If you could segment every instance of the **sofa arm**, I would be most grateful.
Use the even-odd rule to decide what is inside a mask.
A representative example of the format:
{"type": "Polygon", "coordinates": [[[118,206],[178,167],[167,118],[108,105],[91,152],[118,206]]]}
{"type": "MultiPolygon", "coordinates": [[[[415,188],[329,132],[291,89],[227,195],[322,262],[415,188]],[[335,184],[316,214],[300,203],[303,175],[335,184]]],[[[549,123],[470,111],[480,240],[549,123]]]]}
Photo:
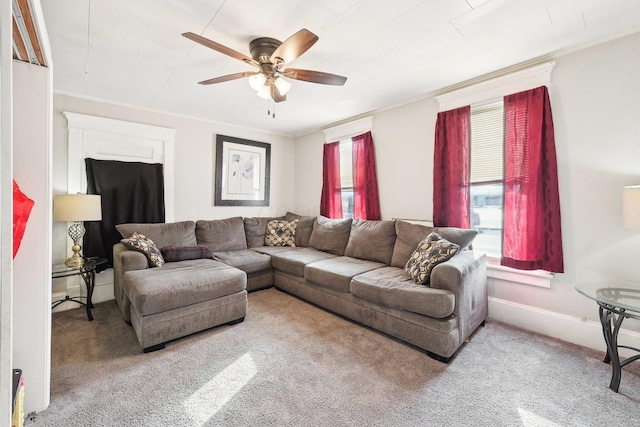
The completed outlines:
{"type": "Polygon", "coordinates": [[[136,251],[127,249],[121,242],[113,246],[114,264],[114,269],[119,268],[123,274],[128,271],[145,269],[149,268],[148,259],[143,253],[136,251]]]}
{"type": "Polygon", "coordinates": [[[114,296],[118,305],[121,310],[125,320],[130,321],[128,297],[125,295],[123,287],[123,277],[126,272],[136,270],[140,270],[149,268],[148,260],[145,255],[140,252],[129,250],[121,243],[117,243],[113,247],[114,288],[114,296]]]}
{"type": "Polygon", "coordinates": [[[432,271],[429,285],[433,288],[449,290],[455,295],[455,303],[454,314],[458,316],[461,340],[465,340],[480,324],[486,320],[488,313],[487,273],[485,253],[478,254],[470,250],[464,250],[449,260],[436,266],[432,271]]]}

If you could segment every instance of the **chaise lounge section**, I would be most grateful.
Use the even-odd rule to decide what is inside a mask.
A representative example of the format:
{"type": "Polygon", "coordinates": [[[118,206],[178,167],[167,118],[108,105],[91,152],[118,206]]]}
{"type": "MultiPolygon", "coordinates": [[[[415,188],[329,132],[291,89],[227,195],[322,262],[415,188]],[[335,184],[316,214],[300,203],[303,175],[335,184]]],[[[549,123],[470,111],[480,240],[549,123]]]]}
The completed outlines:
{"type": "Polygon", "coordinates": [[[247,292],[273,286],[323,308],[418,347],[436,359],[448,362],[477,327],[485,321],[488,313],[485,257],[468,249],[476,234],[473,230],[428,227],[400,221],[331,220],[320,216],[301,216],[289,212],[282,217],[187,221],[171,224],[124,224],[117,227],[125,239],[135,232],[147,235],[158,247],[203,245],[215,256],[167,263],[160,267],[151,267],[142,253],[129,250],[120,244],[114,246],[115,294],[124,318],[132,322],[143,350],[153,350],[170,340],[218,325],[242,320],[246,314],[247,292]],[[459,248],[459,252],[432,268],[427,285],[417,284],[405,270],[405,266],[420,243],[434,232],[459,248]],[[295,237],[295,246],[265,246],[265,238],[275,221],[288,227],[295,237]]]}
{"type": "MultiPolygon", "coordinates": [[[[125,320],[132,325],[144,353],[164,348],[166,342],[216,326],[243,321],[247,311],[247,277],[244,272],[221,262],[209,258],[193,259],[167,263],[159,267],[151,268],[148,258],[141,252],[127,249],[123,243],[114,245],[114,295],[125,320]]],[[[135,233],[143,234],[164,247],[190,247],[196,245],[194,221],[185,221],[171,224],[123,224],[116,227],[121,234],[129,238],[135,233]]]]}

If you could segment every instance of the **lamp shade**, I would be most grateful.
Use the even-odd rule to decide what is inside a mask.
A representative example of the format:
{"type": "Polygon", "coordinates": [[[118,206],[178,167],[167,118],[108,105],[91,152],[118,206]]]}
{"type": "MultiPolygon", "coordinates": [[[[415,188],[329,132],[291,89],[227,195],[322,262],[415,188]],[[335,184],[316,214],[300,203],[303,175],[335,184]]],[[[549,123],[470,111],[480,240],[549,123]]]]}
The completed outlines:
{"type": "Polygon", "coordinates": [[[66,221],[70,222],[81,221],[97,221],[102,219],[101,204],[101,195],[96,195],[78,194],[70,195],[57,195],[54,199],[54,208],[53,217],[54,221],[66,221]]]}
{"type": "Polygon", "coordinates": [[[633,186],[626,186],[623,190],[623,223],[625,228],[640,229],[640,185],[635,185],[633,186]]]}
{"type": "Polygon", "coordinates": [[[257,73],[257,74],[250,76],[248,80],[251,87],[256,91],[258,91],[262,89],[262,87],[266,81],[266,79],[265,75],[261,73],[257,73]]]}
{"type": "Polygon", "coordinates": [[[291,87],[291,84],[281,77],[278,77],[275,81],[274,83],[278,89],[278,90],[282,96],[286,95],[291,87]]]}

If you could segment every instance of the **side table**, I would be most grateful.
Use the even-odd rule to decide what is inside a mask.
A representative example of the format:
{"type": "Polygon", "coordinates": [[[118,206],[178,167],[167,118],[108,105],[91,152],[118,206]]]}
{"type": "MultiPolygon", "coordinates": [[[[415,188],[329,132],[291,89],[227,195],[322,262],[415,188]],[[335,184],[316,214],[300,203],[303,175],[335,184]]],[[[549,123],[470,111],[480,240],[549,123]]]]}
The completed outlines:
{"type": "Polygon", "coordinates": [[[92,299],[95,283],[95,271],[98,266],[105,264],[109,261],[105,258],[97,258],[87,258],[82,266],[78,268],[71,268],[63,264],[54,265],[52,269],[52,278],[59,278],[77,275],[81,276],[86,286],[87,292],[86,302],[84,302],[80,299],[86,297],[72,297],[68,295],[63,299],[52,302],[52,309],[65,302],[72,301],[86,307],[87,316],[89,321],[93,320],[91,309],[93,308],[92,299]]]}
{"type": "Polygon", "coordinates": [[[599,315],[602,326],[607,352],[603,361],[612,365],[612,377],[609,388],[618,393],[621,377],[621,368],[634,361],[640,359],[640,354],[629,357],[621,362],[618,349],[625,348],[640,353],[640,349],[623,345],[618,345],[617,338],[622,323],[625,318],[640,319],[640,287],[626,286],[590,285],[576,286],[576,290],[583,295],[595,301],[599,306],[599,315]]]}

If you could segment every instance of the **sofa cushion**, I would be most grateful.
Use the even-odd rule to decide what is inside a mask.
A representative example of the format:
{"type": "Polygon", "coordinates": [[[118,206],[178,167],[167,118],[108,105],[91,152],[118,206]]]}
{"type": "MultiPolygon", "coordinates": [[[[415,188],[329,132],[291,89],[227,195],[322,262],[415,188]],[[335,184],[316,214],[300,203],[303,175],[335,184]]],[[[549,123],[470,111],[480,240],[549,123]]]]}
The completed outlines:
{"type": "Polygon", "coordinates": [[[304,274],[305,280],[341,292],[348,293],[351,279],[355,276],[374,269],[380,268],[386,266],[382,263],[376,262],[344,256],[314,262],[306,265],[304,269],[304,274]]]}
{"type": "Polygon", "coordinates": [[[215,259],[228,265],[239,269],[248,274],[265,271],[271,269],[271,256],[256,252],[250,249],[244,249],[246,250],[220,252],[216,253],[215,259]]]}
{"type": "Polygon", "coordinates": [[[200,259],[167,264],[158,268],[147,270],[139,270],[126,272],[123,277],[123,287],[126,294],[138,313],[145,316],[183,307],[243,291],[246,287],[246,273],[214,260],[200,259]]]}
{"type": "Polygon", "coordinates": [[[247,244],[247,248],[259,247],[264,246],[266,229],[268,222],[272,220],[281,220],[286,218],[282,216],[280,217],[252,217],[244,218],[243,221],[247,244]]]}
{"type": "Polygon", "coordinates": [[[412,224],[398,219],[396,222],[396,233],[397,237],[395,243],[391,262],[391,266],[400,268],[404,268],[411,255],[421,241],[433,231],[433,227],[416,224],[412,224]]]}
{"type": "Polygon", "coordinates": [[[412,312],[435,318],[444,318],[452,315],[455,305],[455,297],[453,293],[447,290],[437,289],[415,284],[411,278],[400,268],[392,267],[383,267],[355,276],[351,281],[349,290],[352,294],[365,300],[391,308],[412,312]]]}
{"type": "Polygon", "coordinates": [[[460,246],[445,239],[433,231],[422,241],[417,246],[407,263],[404,269],[409,274],[416,284],[427,285],[429,282],[431,272],[435,266],[450,259],[459,251],[460,246]]]}
{"type": "Polygon", "coordinates": [[[395,221],[383,221],[353,220],[349,238],[345,251],[346,256],[383,263],[387,265],[391,263],[392,256],[396,239],[395,221]]]}
{"type": "Polygon", "coordinates": [[[169,246],[161,248],[160,250],[165,262],[176,262],[188,260],[208,258],[209,259],[213,259],[214,257],[209,248],[204,245],[193,245],[191,246],[169,246]]]}
{"type": "Polygon", "coordinates": [[[304,277],[304,269],[307,264],[325,259],[334,258],[338,256],[329,253],[317,250],[313,248],[291,248],[290,250],[280,251],[271,255],[271,259],[273,268],[292,275],[300,277],[304,277]]]}
{"type": "Polygon", "coordinates": [[[257,247],[251,248],[251,250],[264,254],[271,256],[275,254],[281,253],[281,252],[290,250],[294,250],[298,247],[282,246],[284,247],[276,246],[260,246],[262,247],[257,247]]]}
{"type": "Polygon", "coordinates": [[[316,216],[302,216],[288,211],[285,215],[285,220],[290,221],[297,219],[299,220],[298,225],[296,231],[296,247],[309,247],[309,240],[310,240],[316,218],[316,216]]]}
{"type": "Polygon", "coordinates": [[[458,244],[462,250],[469,246],[475,238],[477,234],[477,230],[463,229],[452,227],[431,227],[417,224],[413,224],[400,220],[396,222],[396,232],[397,236],[390,265],[395,267],[404,268],[411,255],[419,243],[427,237],[432,232],[436,231],[439,235],[453,243],[458,244]]]}
{"type": "Polygon", "coordinates": [[[289,246],[294,247],[296,246],[295,239],[297,225],[299,220],[297,219],[292,221],[280,220],[272,220],[267,225],[264,241],[264,246],[289,246]]]}
{"type": "Polygon", "coordinates": [[[128,238],[122,239],[121,242],[126,248],[140,252],[146,256],[150,266],[155,267],[161,267],[165,262],[161,253],[153,241],[144,235],[136,232],[135,232],[128,238]]]}
{"type": "Polygon", "coordinates": [[[116,225],[116,229],[121,234],[123,238],[129,238],[135,232],[142,234],[153,240],[158,248],[169,246],[188,246],[196,244],[195,229],[195,222],[191,221],[181,221],[183,222],[165,223],[129,223],[116,225]]]}
{"type": "Polygon", "coordinates": [[[215,253],[219,252],[243,250],[247,249],[244,225],[242,217],[235,217],[231,218],[218,220],[197,220],[195,232],[197,243],[207,245],[209,249],[215,253]]]}
{"type": "Polygon", "coordinates": [[[313,248],[340,256],[343,256],[348,242],[351,229],[352,219],[330,219],[322,216],[318,216],[315,221],[309,244],[313,248]]]}
{"type": "Polygon", "coordinates": [[[453,227],[435,227],[433,231],[437,233],[442,237],[447,240],[460,246],[461,250],[469,247],[472,243],[478,233],[477,230],[469,229],[465,229],[453,227]]]}

